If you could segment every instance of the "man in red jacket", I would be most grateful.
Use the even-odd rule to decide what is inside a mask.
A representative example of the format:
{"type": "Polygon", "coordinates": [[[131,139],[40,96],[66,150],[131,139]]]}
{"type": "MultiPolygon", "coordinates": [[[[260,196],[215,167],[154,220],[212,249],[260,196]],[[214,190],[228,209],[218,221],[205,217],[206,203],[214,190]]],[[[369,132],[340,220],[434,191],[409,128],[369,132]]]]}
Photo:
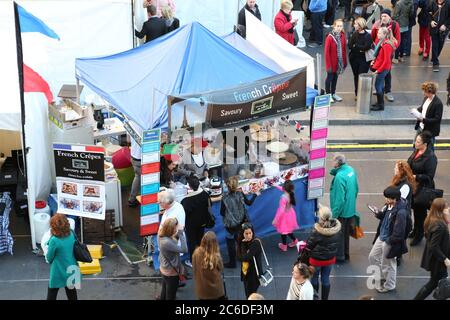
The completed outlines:
{"type": "MultiPolygon", "coordinates": [[[[372,39],[375,44],[378,42],[377,36],[379,27],[386,27],[391,30],[393,35],[397,42],[396,47],[398,47],[400,43],[400,27],[398,23],[391,18],[392,14],[391,15],[391,10],[387,9],[383,9],[381,12],[381,16],[380,20],[376,21],[373,25],[371,33],[372,39]]],[[[394,98],[391,92],[391,71],[385,76],[385,94],[386,98],[389,102],[393,102],[394,98]]]]}

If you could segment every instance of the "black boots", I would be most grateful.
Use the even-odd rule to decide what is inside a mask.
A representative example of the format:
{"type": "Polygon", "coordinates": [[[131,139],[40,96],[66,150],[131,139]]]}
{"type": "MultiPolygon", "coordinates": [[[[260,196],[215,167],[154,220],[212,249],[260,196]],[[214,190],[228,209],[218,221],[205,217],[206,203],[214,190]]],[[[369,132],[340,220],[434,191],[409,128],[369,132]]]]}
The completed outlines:
{"type": "Polygon", "coordinates": [[[321,288],[321,300],[328,300],[329,295],[331,286],[330,285],[326,286],[322,285],[321,288]]]}
{"type": "Polygon", "coordinates": [[[373,111],[383,111],[384,109],[384,95],[383,93],[379,94],[377,93],[376,95],[377,99],[377,103],[371,106],[370,110],[373,111]]]}
{"type": "Polygon", "coordinates": [[[236,268],[236,243],[234,239],[226,239],[227,248],[228,250],[229,262],[225,264],[224,265],[225,268],[236,268]]]}
{"type": "Polygon", "coordinates": [[[319,286],[318,284],[316,285],[313,284],[314,292],[313,300],[319,300],[319,286]]]}

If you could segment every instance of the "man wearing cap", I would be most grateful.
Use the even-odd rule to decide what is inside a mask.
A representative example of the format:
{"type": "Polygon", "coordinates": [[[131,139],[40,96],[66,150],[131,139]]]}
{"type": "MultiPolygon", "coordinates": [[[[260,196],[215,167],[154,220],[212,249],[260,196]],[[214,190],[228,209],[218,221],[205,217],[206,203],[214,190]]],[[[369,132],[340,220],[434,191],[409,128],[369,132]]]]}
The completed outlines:
{"type": "MultiPolygon", "coordinates": [[[[396,45],[397,49],[399,47],[401,39],[400,28],[399,24],[391,18],[392,16],[391,10],[387,9],[383,9],[381,12],[381,16],[380,20],[376,21],[373,26],[371,32],[372,41],[376,44],[378,43],[378,36],[377,38],[378,30],[382,27],[386,27],[391,30],[393,35],[397,42],[396,45]]],[[[394,98],[391,92],[391,81],[392,83],[391,75],[391,71],[385,76],[385,94],[386,98],[389,102],[393,102],[394,98]]]]}
{"type": "Polygon", "coordinates": [[[374,208],[373,212],[376,218],[380,220],[375,242],[369,256],[369,261],[372,266],[377,266],[379,270],[380,279],[376,279],[376,290],[381,293],[385,293],[394,290],[396,286],[396,282],[397,266],[396,257],[408,252],[406,244],[406,234],[408,214],[406,201],[401,198],[401,191],[391,185],[383,191],[386,202],[385,206],[380,210],[374,208]],[[385,282],[381,284],[383,278],[385,282]]]}

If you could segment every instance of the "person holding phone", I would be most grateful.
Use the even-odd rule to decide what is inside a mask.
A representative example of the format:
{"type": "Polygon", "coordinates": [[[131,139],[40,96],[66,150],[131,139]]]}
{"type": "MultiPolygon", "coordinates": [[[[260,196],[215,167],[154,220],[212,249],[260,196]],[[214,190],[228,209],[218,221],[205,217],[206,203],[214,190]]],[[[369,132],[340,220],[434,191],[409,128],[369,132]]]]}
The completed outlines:
{"type": "Polygon", "coordinates": [[[406,239],[408,214],[406,208],[406,201],[402,199],[400,191],[394,187],[390,186],[383,191],[386,201],[386,205],[379,211],[376,207],[372,208],[376,218],[380,219],[379,232],[376,236],[372,249],[369,255],[369,261],[371,265],[379,267],[381,276],[386,281],[377,283],[376,290],[380,293],[385,293],[396,289],[396,280],[397,268],[396,257],[407,252],[406,239]]]}

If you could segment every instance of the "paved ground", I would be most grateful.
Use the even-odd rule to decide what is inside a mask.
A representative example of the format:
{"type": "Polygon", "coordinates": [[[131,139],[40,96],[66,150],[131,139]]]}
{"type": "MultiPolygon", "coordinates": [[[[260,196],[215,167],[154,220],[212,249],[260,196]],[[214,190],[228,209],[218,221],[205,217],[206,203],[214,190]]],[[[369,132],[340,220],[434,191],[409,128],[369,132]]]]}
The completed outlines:
{"type": "MultiPolygon", "coordinates": [[[[394,66],[392,73],[393,77],[393,93],[396,99],[394,103],[386,102],[386,111],[364,115],[356,113],[353,92],[353,80],[351,71],[348,67],[338,81],[337,91],[345,100],[332,106],[330,136],[331,142],[340,143],[348,141],[358,142],[371,141],[385,142],[392,141],[410,142],[414,134],[413,122],[408,112],[410,108],[419,106],[422,100],[420,85],[424,80],[433,80],[440,84],[439,96],[444,100],[445,81],[450,70],[450,43],[447,43],[441,55],[441,73],[432,73],[430,62],[422,62],[416,53],[418,48],[417,40],[418,32],[416,27],[413,32],[413,46],[412,55],[405,63],[394,66]]],[[[426,281],[427,275],[419,266],[423,245],[411,249],[404,259],[404,264],[399,268],[397,290],[392,293],[381,295],[369,290],[366,285],[368,263],[367,258],[378,222],[367,212],[366,203],[382,205],[382,191],[390,180],[395,160],[408,158],[410,151],[370,151],[348,152],[349,161],[358,171],[360,182],[360,195],[358,201],[358,209],[361,213],[363,226],[366,232],[366,238],[351,241],[351,262],[335,266],[332,275],[331,299],[355,299],[364,294],[373,294],[379,299],[410,299],[426,281]]],[[[103,270],[100,275],[84,277],[79,297],[84,300],[123,299],[153,299],[160,289],[160,279],[146,264],[129,265],[116,249],[110,251],[105,247],[105,257],[101,262],[103,270]]],[[[14,256],[0,256],[0,299],[45,299],[49,268],[42,257],[38,257],[31,253],[29,230],[24,220],[12,214],[11,229],[15,239],[14,256]]],[[[281,253],[277,248],[278,236],[264,238],[265,247],[275,272],[275,281],[271,286],[260,290],[268,299],[284,299],[289,285],[291,266],[297,255],[293,252],[281,253]]],[[[450,150],[437,151],[439,162],[436,179],[437,187],[450,191],[450,150]]],[[[137,247],[141,248],[142,240],[138,234],[139,213],[137,209],[124,208],[124,230],[137,247]]],[[[233,299],[244,299],[244,292],[238,269],[225,271],[228,295],[233,299]]],[[[444,116],[441,136],[437,142],[450,140],[450,108],[444,106],[444,116]]],[[[192,280],[187,286],[179,290],[178,299],[194,299],[192,280]]],[[[302,113],[299,119],[309,119],[308,113],[302,113]]],[[[328,193],[323,200],[323,204],[328,204],[328,193]]],[[[306,49],[311,55],[319,50],[306,49]]],[[[306,234],[298,234],[303,239],[306,234]]],[[[450,199],[448,192],[444,196],[450,199]]]]}
{"type": "MultiPolygon", "coordinates": [[[[366,232],[366,238],[351,241],[351,262],[334,267],[332,274],[332,287],[330,299],[355,299],[364,294],[373,294],[378,299],[411,299],[419,288],[426,282],[427,273],[418,267],[424,245],[413,248],[404,257],[404,264],[399,268],[397,289],[395,292],[382,295],[368,289],[366,285],[367,277],[366,269],[368,265],[367,258],[377,224],[366,208],[367,203],[382,205],[382,191],[389,182],[395,160],[404,159],[410,154],[406,151],[378,151],[376,152],[351,152],[347,154],[350,164],[354,166],[359,175],[360,185],[360,194],[358,200],[358,208],[362,216],[362,224],[366,232]]],[[[136,265],[129,265],[116,249],[110,251],[105,247],[105,257],[101,262],[103,270],[101,274],[94,276],[86,276],[82,284],[82,289],[79,293],[79,298],[85,300],[126,299],[153,299],[160,289],[160,278],[154,274],[153,270],[143,263],[136,265]]],[[[12,229],[16,242],[14,256],[0,256],[0,299],[45,299],[49,268],[42,257],[38,257],[31,253],[29,240],[27,229],[22,221],[13,216],[12,229]]],[[[271,286],[260,290],[262,294],[271,299],[284,299],[289,285],[291,266],[296,257],[294,251],[283,253],[277,249],[278,235],[263,239],[269,260],[275,270],[275,280],[271,286]]],[[[439,163],[436,179],[437,187],[450,190],[450,151],[438,151],[439,163]]],[[[244,299],[244,292],[238,269],[225,271],[228,294],[231,299],[244,299]]],[[[138,211],[126,208],[124,214],[126,231],[137,246],[142,242],[137,235],[138,211]]],[[[178,291],[178,299],[194,300],[192,281],[188,281],[188,285],[178,291]]],[[[328,193],[321,203],[328,204],[328,193]]],[[[299,238],[304,238],[305,234],[298,234],[299,238]]],[[[450,197],[446,192],[445,196],[449,201],[450,197]]],[[[332,165],[328,160],[327,166],[332,165]]]]}

